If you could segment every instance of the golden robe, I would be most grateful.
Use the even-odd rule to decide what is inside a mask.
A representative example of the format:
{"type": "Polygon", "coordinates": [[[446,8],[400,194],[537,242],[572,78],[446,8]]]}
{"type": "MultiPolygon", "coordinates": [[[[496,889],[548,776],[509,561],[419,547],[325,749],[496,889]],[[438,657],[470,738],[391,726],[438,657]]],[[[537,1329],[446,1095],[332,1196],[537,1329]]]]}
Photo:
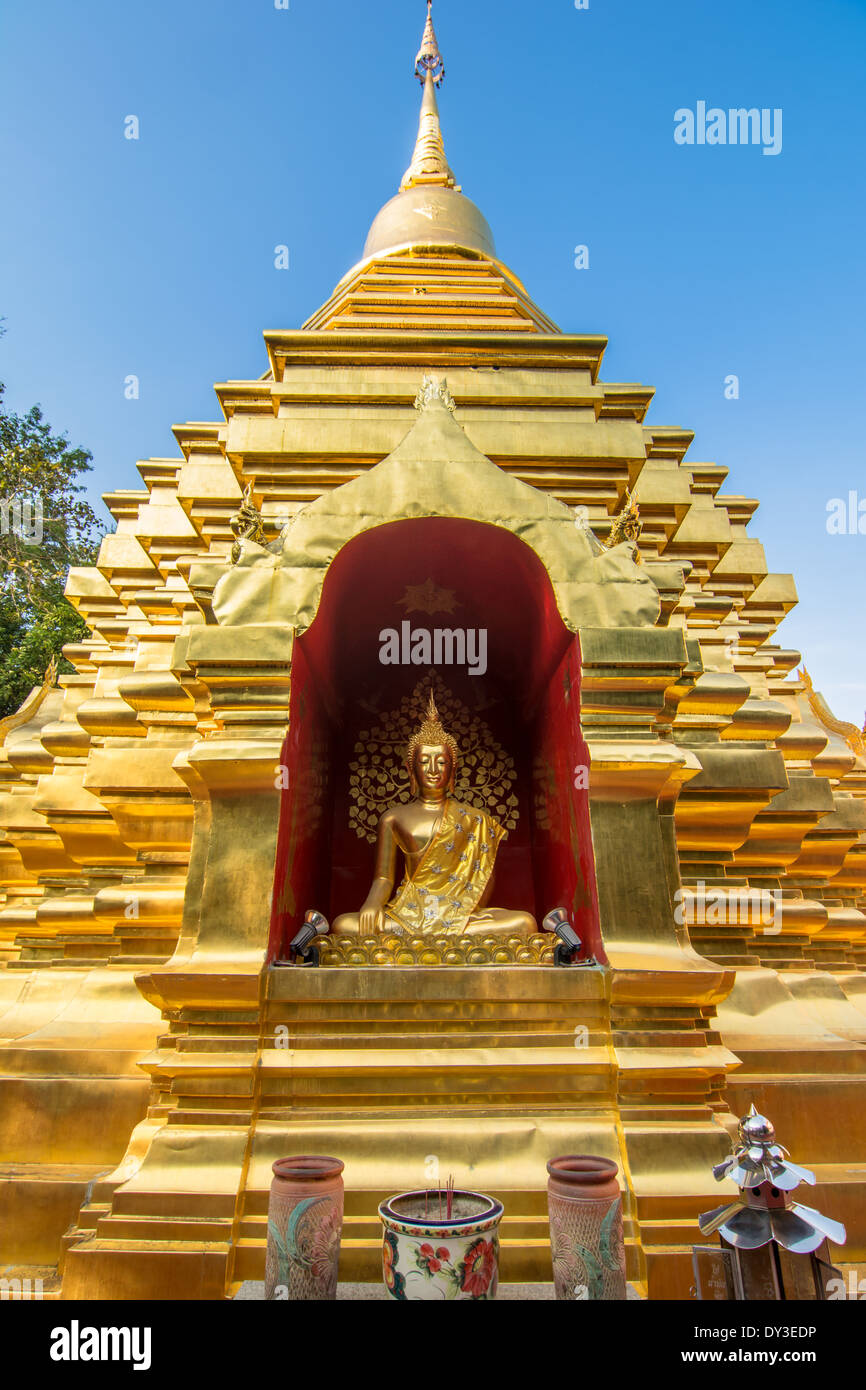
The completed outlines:
{"type": "Polygon", "coordinates": [[[416,935],[460,935],[465,929],[470,917],[476,910],[490,879],[499,845],[505,834],[504,829],[487,813],[449,799],[444,804],[441,817],[414,871],[406,875],[396,895],[385,908],[385,916],[400,929],[416,935]]]}

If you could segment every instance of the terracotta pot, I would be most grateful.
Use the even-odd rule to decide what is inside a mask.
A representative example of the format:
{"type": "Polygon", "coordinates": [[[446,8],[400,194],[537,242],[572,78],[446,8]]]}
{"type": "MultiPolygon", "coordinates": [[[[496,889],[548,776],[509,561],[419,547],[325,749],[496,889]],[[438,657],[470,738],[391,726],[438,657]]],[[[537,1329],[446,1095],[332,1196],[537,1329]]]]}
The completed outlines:
{"type": "Polygon", "coordinates": [[[548,1162],[548,1203],[554,1278],[557,1300],[621,1300],[626,1298],[625,1255],[623,1239],[621,1194],[617,1180],[618,1167],[614,1162],[600,1157],[575,1155],[556,1158],[548,1162]]]}
{"type": "Polygon", "coordinates": [[[265,1278],[265,1299],[334,1300],[336,1296],[344,1200],[342,1173],[344,1165],[339,1159],[322,1156],[298,1156],[274,1162],[268,1209],[268,1233],[265,1278]]]}
{"type": "Polygon", "coordinates": [[[384,1282],[392,1299],[399,1301],[494,1300],[497,1292],[499,1251],[498,1228],[503,1212],[502,1203],[482,1194],[456,1189],[453,1194],[451,1219],[434,1219],[441,1198],[444,1210],[445,1193],[424,1190],[396,1195],[380,1205],[379,1214],[384,1226],[383,1259],[384,1282]]]}

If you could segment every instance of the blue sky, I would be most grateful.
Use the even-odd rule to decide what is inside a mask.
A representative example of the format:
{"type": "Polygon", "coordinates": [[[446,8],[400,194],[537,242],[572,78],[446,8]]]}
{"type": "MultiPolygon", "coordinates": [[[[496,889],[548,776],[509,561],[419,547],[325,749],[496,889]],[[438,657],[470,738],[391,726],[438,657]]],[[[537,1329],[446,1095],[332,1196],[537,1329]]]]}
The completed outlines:
{"type": "MultiPolygon", "coordinates": [[[[724,463],[731,472],[724,490],[762,501],[750,531],[764,542],[770,569],[795,574],[801,602],[779,631],[782,645],[798,647],[837,714],[862,723],[866,697],[862,620],[866,535],[828,535],[827,502],[853,491],[866,501],[863,195],[865,0],[592,1],[581,11],[569,0],[435,0],[434,15],[447,70],[440,105],[450,165],[493,227],[499,253],[562,329],[608,335],[604,379],[643,382],[657,389],[648,422],[696,430],[689,458],[724,463]],[[783,109],[783,146],[775,158],[752,146],[678,146],[673,139],[675,110],[698,103],[783,109]],[[590,247],[590,269],[573,268],[576,244],[590,247]],[[724,398],[729,373],[740,377],[740,399],[724,398]]],[[[410,74],[425,15],[423,0],[291,0],[287,11],[268,0],[153,0],[133,6],[112,0],[44,1],[7,8],[0,21],[3,211],[0,221],[0,312],[6,316],[0,371],[14,409],[41,402],[51,423],[94,452],[93,492],[139,485],[136,459],[176,455],[171,423],[218,417],[213,381],[258,376],[266,367],[261,331],[300,325],[359,257],[371,218],[397,187],[415,140],[420,90],[410,74]],[[273,247],[290,246],[291,268],[275,271],[273,247]],[[123,139],[124,117],[139,116],[141,139],[123,139]],[[124,399],[124,377],[140,378],[140,399],[124,399]]]]}

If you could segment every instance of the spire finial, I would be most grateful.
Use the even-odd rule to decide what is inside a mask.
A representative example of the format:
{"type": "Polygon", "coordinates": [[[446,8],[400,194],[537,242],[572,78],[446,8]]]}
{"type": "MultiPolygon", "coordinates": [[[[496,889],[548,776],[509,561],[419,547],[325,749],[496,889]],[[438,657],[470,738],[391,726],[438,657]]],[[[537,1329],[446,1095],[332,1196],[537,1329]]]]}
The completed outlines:
{"type": "Polygon", "coordinates": [[[421,83],[425,84],[428,72],[432,73],[435,85],[439,87],[444,79],[445,72],[444,63],[438,45],[432,19],[432,0],[427,0],[427,18],[421,46],[416,56],[414,72],[421,83]]]}
{"type": "Polygon", "coordinates": [[[445,154],[435,89],[443,81],[445,70],[432,22],[432,0],[428,0],[428,15],[421,46],[415,60],[415,74],[424,86],[424,90],[418,136],[412,161],[401,182],[401,191],[406,191],[420,185],[434,185],[459,190],[445,154]]]}

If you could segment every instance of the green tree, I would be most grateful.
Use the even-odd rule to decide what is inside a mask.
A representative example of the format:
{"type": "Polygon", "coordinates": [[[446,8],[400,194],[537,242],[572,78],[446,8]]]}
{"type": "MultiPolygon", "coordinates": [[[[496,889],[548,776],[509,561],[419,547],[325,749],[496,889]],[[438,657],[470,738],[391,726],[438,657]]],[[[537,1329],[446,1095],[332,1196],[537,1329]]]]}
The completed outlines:
{"type": "Polygon", "coordinates": [[[16,710],[34,685],[40,684],[52,656],[57,655],[60,672],[74,669],[60,656],[63,644],[78,640],[87,633],[86,625],[62,595],[69,566],[93,564],[104,529],[85,497],[79,478],[89,470],[92,456],[86,449],[71,447],[65,435],[54,435],[38,404],[22,417],[5,409],[5,387],[0,381],[0,717],[16,710]]]}

